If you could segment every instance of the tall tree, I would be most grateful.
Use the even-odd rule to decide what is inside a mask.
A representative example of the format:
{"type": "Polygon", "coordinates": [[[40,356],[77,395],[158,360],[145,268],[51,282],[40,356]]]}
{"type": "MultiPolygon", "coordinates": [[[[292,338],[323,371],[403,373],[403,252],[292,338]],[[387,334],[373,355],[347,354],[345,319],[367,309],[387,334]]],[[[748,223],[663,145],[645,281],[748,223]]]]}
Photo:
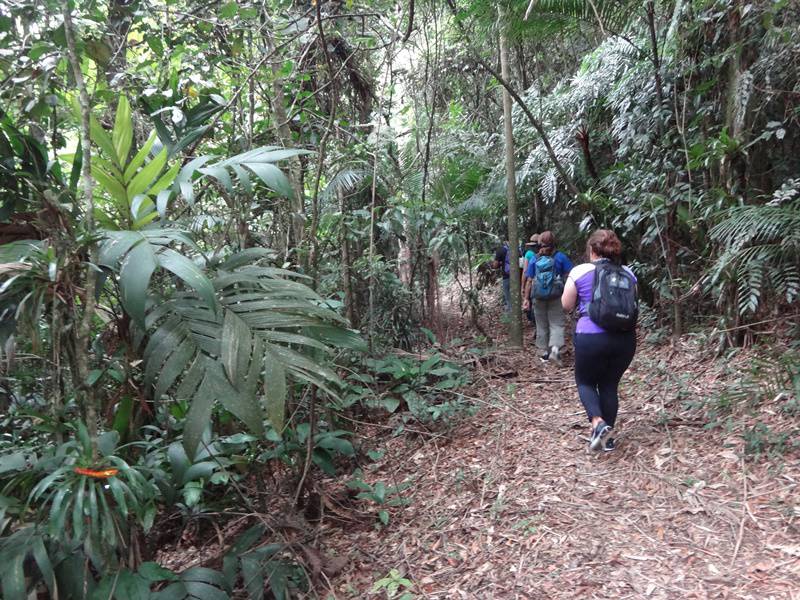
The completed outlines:
{"type": "MultiPolygon", "coordinates": [[[[507,190],[508,236],[510,259],[510,284],[511,296],[510,341],[512,345],[522,347],[523,343],[520,286],[520,277],[518,255],[519,240],[517,203],[512,114],[512,99],[508,88],[503,88],[503,99],[506,175],[507,179],[507,190]]],[[[501,73],[504,80],[509,82],[510,74],[507,37],[503,27],[503,12],[501,7],[499,12],[501,73]]]]}

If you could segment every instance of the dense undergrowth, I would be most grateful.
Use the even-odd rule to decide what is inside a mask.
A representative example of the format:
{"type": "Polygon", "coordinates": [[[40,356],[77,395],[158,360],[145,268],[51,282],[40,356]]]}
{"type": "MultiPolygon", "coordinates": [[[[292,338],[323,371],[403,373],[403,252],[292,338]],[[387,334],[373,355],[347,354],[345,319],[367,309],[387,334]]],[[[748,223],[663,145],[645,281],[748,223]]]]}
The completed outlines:
{"type": "MultiPolygon", "coordinates": [[[[408,481],[370,480],[365,471],[383,452],[368,443],[375,430],[394,437],[446,435],[488,404],[475,394],[476,374],[492,361],[492,339],[504,339],[498,306],[479,292],[497,284],[488,262],[509,230],[507,169],[518,187],[518,228],[525,235],[551,228],[564,251],[579,262],[588,229],[614,227],[639,278],[645,305],[640,325],[646,343],[665,345],[687,334],[703,339],[702,347],[730,366],[725,390],[705,396],[664,363],[650,365],[695,413],[700,426],[742,434],[748,460],[775,460],[797,449],[791,432],[798,415],[797,302],[800,290],[798,8],[787,1],[532,2],[412,2],[399,11],[388,2],[241,2],[11,0],[0,7],[0,565],[3,597],[219,599],[313,597],[342,566],[319,550],[319,533],[296,523],[324,523],[327,505],[319,483],[345,477],[341,492],[370,526],[385,532],[405,503],[408,481]],[[501,92],[515,91],[511,169],[503,159],[501,92]],[[508,81],[494,71],[498,36],[512,47],[508,81]],[[169,548],[205,547],[218,539],[215,551],[172,564],[169,548]],[[449,330],[456,305],[471,325],[456,338],[449,330]],[[744,365],[737,354],[759,357],[744,365]]],[[[374,585],[391,598],[412,594],[401,572],[391,571],[374,585]]]]}

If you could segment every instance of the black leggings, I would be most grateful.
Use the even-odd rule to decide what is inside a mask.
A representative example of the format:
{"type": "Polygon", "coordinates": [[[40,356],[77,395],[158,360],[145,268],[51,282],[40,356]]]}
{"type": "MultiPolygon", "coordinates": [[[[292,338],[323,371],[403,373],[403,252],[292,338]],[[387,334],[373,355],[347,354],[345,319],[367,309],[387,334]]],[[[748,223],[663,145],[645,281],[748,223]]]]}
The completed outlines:
{"type": "Polygon", "coordinates": [[[618,411],[618,386],[622,376],[632,361],[636,348],[635,332],[615,333],[608,332],[593,334],[576,334],[574,338],[575,360],[575,378],[580,399],[590,421],[599,415],[609,426],[614,427],[618,411]]]}

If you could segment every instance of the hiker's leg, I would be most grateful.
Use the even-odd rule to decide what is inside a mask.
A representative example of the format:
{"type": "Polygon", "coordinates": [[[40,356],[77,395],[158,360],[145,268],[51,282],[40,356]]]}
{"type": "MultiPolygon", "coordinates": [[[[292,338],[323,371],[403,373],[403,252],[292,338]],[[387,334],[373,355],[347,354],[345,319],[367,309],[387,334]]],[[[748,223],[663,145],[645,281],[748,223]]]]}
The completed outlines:
{"type": "Polygon", "coordinates": [[[511,308],[510,280],[510,278],[503,278],[502,283],[503,294],[504,302],[504,307],[506,312],[510,312],[511,308]]]}
{"type": "Polygon", "coordinates": [[[565,345],[564,334],[565,315],[562,307],[560,298],[556,298],[548,301],[548,318],[550,329],[549,346],[555,346],[560,349],[565,345]]]}
{"type": "Polygon", "coordinates": [[[609,340],[606,358],[607,362],[607,368],[599,383],[598,388],[602,413],[604,419],[607,424],[614,428],[618,412],[618,390],[620,380],[632,361],[636,347],[636,334],[632,333],[601,334],[609,340]]]}
{"type": "Polygon", "coordinates": [[[578,390],[579,398],[585,409],[589,420],[603,416],[598,389],[598,382],[601,378],[603,373],[601,357],[603,348],[598,339],[603,334],[576,334],[574,339],[575,361],[575,378],[578,390]]]}
{"type": "Polygon", "coordinates": [[[539,299],[534,299],[533,305],[536,333],[535,342],[538,349],[546,352],[549,348],[549,340],[550,334],[547,310],[547,302],[539,299]]]}

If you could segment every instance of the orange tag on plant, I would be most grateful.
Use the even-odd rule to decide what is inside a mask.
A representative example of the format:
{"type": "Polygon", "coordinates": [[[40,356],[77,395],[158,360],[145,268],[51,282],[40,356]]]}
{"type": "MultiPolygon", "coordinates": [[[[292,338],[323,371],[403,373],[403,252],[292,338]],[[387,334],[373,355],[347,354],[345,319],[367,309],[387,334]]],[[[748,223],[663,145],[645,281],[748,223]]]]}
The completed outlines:
{"type": "Polygon", "coordinates": [[[104,479],[115,476],[118,472],[118,469],[112,468],[100,470],[96,470],[79,467],[76,467],[72,470],[77,474],[100,479],[104,479]]]}

